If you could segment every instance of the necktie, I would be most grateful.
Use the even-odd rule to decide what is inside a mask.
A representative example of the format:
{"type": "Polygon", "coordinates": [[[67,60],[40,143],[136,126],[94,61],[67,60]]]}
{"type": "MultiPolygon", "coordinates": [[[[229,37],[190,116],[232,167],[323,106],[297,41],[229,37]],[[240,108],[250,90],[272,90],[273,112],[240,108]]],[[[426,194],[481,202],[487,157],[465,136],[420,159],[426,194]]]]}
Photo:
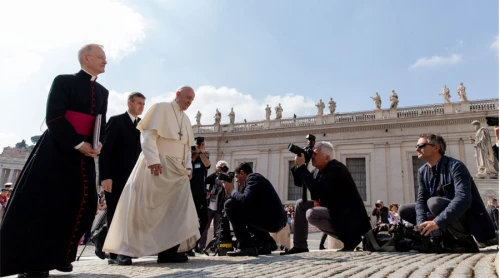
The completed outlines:
{"type": "Polygon", "coordinates": [[[136,118],[133,123],[134,125],[134,127],[136,127],[138,122],[138,119],[136,118]]]}

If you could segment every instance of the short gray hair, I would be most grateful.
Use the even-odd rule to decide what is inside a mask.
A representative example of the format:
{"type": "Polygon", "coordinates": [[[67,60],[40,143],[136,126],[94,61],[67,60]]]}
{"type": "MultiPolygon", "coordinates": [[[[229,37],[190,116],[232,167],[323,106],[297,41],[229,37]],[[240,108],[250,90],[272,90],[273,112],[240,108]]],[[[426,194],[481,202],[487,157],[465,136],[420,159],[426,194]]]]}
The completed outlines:
{"type": "Polygon", "coordinates": [[[321,152],[324,154],[329,156],[330,160],[330,161],[334,159],[334,149],[332,144],[328,142],[324,141],[322,141],[315,144],[315,148],[320,148],[321,152]]]}
{"type": "Polygon", "coordinates": [[[420,133],[419,138],[426,138],[429,144],[433,146],[440,146],[439,153],[442,155],[444,155],[446,151],[446,143],[443,137],[439,135],[427,133],[428,134],[421,134],[420,133]]]}
{"type": "Polygon", "coordinates": [[[81,47],[78,52],[78,60],[81,65],[83,61],[83,56],[92,50],[93,47],[97,47],[104,48],[103,45],[92,43],[88,43],[90,44],[86,44],[81,47]]]}
{"type": "Polygon", "coordinates": [[[217,168],[222,167],[222,165],[226,165],[229,169],[229,164],[225,161],[223,160],[221,160],[217,162],[216,167],[217,168]]]}
{"type": "Polygon", "coordinates": [[[190,90],[194,92],[194,89],[193,91],[192,87],[185,85],[181,86],[175,91],[178,92],[182,92],[186,90],[190,90]]]}

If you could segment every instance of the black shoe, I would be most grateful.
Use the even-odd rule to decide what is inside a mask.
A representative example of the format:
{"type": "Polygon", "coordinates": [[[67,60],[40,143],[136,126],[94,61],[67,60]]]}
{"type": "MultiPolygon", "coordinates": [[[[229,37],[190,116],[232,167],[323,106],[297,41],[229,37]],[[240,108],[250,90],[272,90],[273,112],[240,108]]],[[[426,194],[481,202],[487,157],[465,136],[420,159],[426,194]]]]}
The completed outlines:
{"type": "Polygon", "coordinates": [[[195,254],[196,253],[202,254],[204,253],[200,250],[205,249],[203,248],[200,249],[197,245],[194,249],[195,254]]]}
{"type": "Polygon", "coordinates": [[[64,265],[57,268],[56,269],[57,271],[64,272],[71,272],[73,271],[73,267],[71,263],[69,263],[64,265]]]}
{"type": "Polygon", "coordinates": [[[158,257],[157,262],[158,263],[183,263],[188,261],[188,257],[184,255],[176,254],[175,255],[167,257],[158,257]]]}
{"type": "Polygon", "coordinates": [[[356,239],[355,239],[344,242],[343,241],[344,247],[338,251],[354,251],[357,246],[361,243],[361,237],[356,239]]]}
{"type": "Polygon", "coordinates": [[[258,252],[256,248],[254,247],[247,247],[245,248],[237,249],[234,251],[227,252],[227,256],[258,256],[258,252]]]}
{"type": "Polygon", "coordinates": [[[282,252],[280,252],[280,255],[285,255],[296,254],[300,253],[309,252],[309,249],[307,248],[302,248],[292,247],[290,250],[282,252]]]}
{"type": "Polygon", "coordinates": [[[258,254],[261,255],[269,255],[274,251],[278,249],[278,247],[275,241],[271,241],[273,242],[269,242],[258,248],[258,254]]]}
{"type": "Polygon", "coordinates": [[[195,257],[195,252],[192,250],[188,250],[190,251],[185,252],[185,256],[186,255],[190,257],[195,257]]]}
{"type": "Polygon", "coordinates": [[[325,250],[326,248],[325,249],[324,245],[320,245],[319,248],[319,250],[325,250]]]}
{"type": "Polygon", "coordinates": [[[102,251],[102,249],[98,249],[96,246],[95,251],[95,255],[101,259],[102,260],[103,260],[107,257],[106,256],[105,252],[102,251]]]}
{"type": "Polygon", "coordinates": [[[132,263],[131,257],[120,255],[119,255],[115,258],[109,258],[108,260],[108,264],[126,265],[131,265],[132,263]]]}
{"type": "Polygon", "coordinates": [[[18,274],[18,278],[35,277],[49,277],[49,271],[39,271],[37,272],[29,272],[18,274]]]}

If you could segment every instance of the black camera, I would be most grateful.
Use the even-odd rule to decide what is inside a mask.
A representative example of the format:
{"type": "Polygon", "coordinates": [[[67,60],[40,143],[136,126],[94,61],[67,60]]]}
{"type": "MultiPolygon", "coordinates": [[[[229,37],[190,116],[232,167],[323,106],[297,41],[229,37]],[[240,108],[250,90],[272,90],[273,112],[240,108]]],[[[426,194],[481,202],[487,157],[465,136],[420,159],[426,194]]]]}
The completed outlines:
{"type": "Polygon", "coordinates": [[[220,180],[225,181],[229,183],[230,183],[233,181],[235,174],[234,176],[234,172],[229,172],[226,174],[225,174],[221,172],[220,172],[217,174],[217,178],[220,180]]]}
{"type": "Polygon", "coordinates": [[[498,126],[499,124],[499,117],[486,117],[487,125],[490,126],[498,126]]]}
{"type": "Polygon", "coordinates": [[[291,143],[288,146],[288,150],[293,153],[299,156],[305,155],[305,160],[306,164],[309,163],[310,159],[311,159],[314,146],[315,142],[315,136],[311,134],[307,134],[306,138],[309,142],[307,146],[303,148],[298,147],[298,146],[291,143]]]}
{"type": "Polygon", "coordinates": [[[376,209],[377,208],[380,208],[380,204],[375,204],[376,209]]]}

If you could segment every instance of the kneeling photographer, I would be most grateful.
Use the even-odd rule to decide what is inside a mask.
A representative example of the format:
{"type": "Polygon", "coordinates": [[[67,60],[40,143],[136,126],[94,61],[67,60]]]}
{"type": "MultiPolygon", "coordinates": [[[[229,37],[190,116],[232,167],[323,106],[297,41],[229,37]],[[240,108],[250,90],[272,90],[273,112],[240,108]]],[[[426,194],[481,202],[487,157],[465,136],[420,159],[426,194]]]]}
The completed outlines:
{"type": "Polygon", "coordinates": [[[318,174],[314,177],[312,173],[307,170],[304,155],[296,155],[295,160],[296,167],[292,171],[294,179],[296,184],[304,183],[310,191],[313,200],[319,201],[319,206],[315,206],[315,201],[298,200],[296,204],[295,225],[293,237],[293,248],[280,254],[284,255],[309,252],[307,243],[308,231],[308,223],[312,224],[325,233],[338,239],[343,242],[344,248],[340,251],[353,251],[360,242],[362,237],[371,227],[364,204],[353,179],[346,166],[333,158],[333,146],[328,142],[320,142],[315,145],[311,159],[312,165],[319,170],[318,174]]]}
{"type": "Polygon", "coordinates": [[[404,220],[415,225],[418,230],[425,238],[429,238],[439,246],[450,252],[479,253],[478,245],[482,247],[498,244],[498,236],[495,232],[493,224],[487,213],[475,182],[465,165],[460,161],[445,155],[446,143],[441,136],[434,134],[421,134],[416,145],[417,157],[427,162],[418,170],[418,197],[416,203],[402,205],[399,210],[400,217],[404,220]],[[478,243],[477,245],[474,240],[473,235],[478,243]]]}
{"type": "Polygon", "coordinates": [[[231,193],[231,198],[225,202],[224,208],[227,216],[233,228],[234,233],[238,242],[238,248],[233,252],[228,252],[227,256],[256,256],[259,254],[268,254],[277,249],[276,243],[269,233],[272,232],[277,232],[284,228],[287,222],[286,215],[281,201],[272,184],[264,177],[257,173],[253,173],[251,166],[247,163],[240,163],[234,171],[234,175],[240,185],[244,185],[243,193],[239,192],[234,188],[234,181],[230,182],[224,180],[223,185],[226,191],[231,193]],[[252,233],[255,239],[250,238],[252,233]]]}

